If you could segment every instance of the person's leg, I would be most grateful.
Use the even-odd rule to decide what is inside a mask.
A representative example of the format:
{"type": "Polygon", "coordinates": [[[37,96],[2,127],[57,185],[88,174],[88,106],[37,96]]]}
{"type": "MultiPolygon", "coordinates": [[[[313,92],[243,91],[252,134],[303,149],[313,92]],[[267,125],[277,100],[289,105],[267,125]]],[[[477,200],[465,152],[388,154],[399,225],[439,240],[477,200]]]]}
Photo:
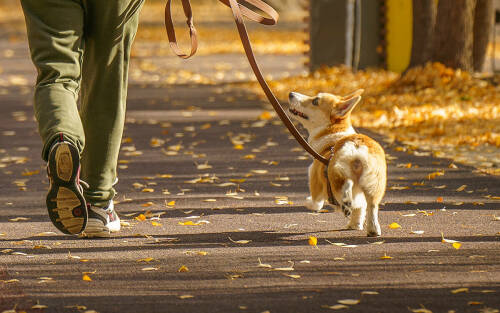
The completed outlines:
{"type": "Polygon", "coordinates": [[[115,0],[111,1],[95,0],[83,0],[86,14],[85,43],[85,52],[83,66],[81,117],[85,132],[86,146],[82,156],[82,178],[91,186],[85,193],[86,200],[95,206],[106,206],[115,194],[113,185],[117,177],[116,170],[125,117],[128,75],[128,69],[131,46],[137,29],[139,12],[144,0],[115,0]]]}
{"type": "Polygon", "coordinates": [[[77,106],[77,102],[83,50],[83,9],[79,1],[71,0],[21,0],[25,16],[31,56],[38,73],[34,96],[34,106],[40,134],[44,145],[41,157],[48,162],[47,168],[50,185],[46,201],[49,216],[56,227],[63,232],[69,234],[77,234],[83,231],[87,223],[87,208],[79,178],[80,166],[80,154],[84,146],[84,133],[77,106]]]}
{"type": "Polygon", "coordinates": [[[64,139],[69,141],[77,147],[80,153],[84,147],[85,137],[77,106],[77,101],[79,89],[79,82],[81,75],[81,63],[83,55],[83,20],[84,14],[83,9],[79,1],[71,0],[21,0],[26,22],[31,57],[38,73],[34,96],[34,107],[40,135],[43,141],[42,158],[47,161],[50,148],[54,140],[58,138],[60,134],[64,134],[64,139]]]}

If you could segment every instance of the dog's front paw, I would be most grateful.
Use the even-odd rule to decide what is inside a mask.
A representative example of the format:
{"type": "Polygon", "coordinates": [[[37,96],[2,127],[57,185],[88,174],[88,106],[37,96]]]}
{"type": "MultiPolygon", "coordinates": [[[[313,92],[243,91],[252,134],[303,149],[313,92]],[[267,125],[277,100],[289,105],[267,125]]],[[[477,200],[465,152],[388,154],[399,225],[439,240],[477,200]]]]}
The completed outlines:
{"type": "Polygon", "coordinates": [[[316,212],[320,211],[323,207],[324,203],[324,201],[314,201],[313,202],[312,197],[307,197],[305,206],[310,210],[316,212]]]}

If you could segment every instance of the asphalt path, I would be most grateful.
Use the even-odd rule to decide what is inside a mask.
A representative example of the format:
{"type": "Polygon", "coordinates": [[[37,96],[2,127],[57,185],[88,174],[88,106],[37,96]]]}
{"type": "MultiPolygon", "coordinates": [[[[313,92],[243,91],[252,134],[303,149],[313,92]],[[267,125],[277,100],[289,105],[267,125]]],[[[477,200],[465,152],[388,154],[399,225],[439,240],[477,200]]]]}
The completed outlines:
{"type": "MultiPolygon", "coordinates": [[[[225,81],[202,84],[191,82],[160,83],[133,75],[129,90],[128,115],[119,166],[117,209],[123,221],[123,230],[108,239],[86,239],[61,235],[49,222],[44,203],[48,183],[40,156],[41,145],[32,116],[31,100],[34,71],[28,60],[25,44],[3,44],[13,50],[0,56],[0,187],[0,312],[325,312],[333,311],[364,312],[497,312],[500,307],[500,179],[478,173],[474,169],[395,142],[387,142],[375,133],[366,132],[382,144],[388,156],[388,189],[380,212],[381,238],[368,238],[364,232],[345,230],[346,220],[341,212],[312,213],[304,207],[307,190],[307,168],[311,160],[275,118],[268,119],[268,106],[248,91],[225,81]],[[310,236],[317,237],[317,247],[308,243],[310,236]]],[[[278,74],[283,70],[271,55],[262,59],[278,74]]],[[[207,59],[196,58],[189,62],[200,62],[200,69],[207,59]]],[[[222,55],[219,62],[228,62],[228,58],[222,55]]],[[[131,72],[140,70],[137,62],[131,72]]]]}

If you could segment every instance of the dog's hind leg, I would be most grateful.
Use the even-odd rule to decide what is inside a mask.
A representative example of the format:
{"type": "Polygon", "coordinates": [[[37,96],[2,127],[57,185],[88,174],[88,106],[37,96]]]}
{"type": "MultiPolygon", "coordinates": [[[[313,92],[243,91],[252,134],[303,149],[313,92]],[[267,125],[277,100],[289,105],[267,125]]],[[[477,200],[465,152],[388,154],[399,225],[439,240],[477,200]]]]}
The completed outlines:
{"type": "Polygon", "coordinates": [[[349,179],[347,179],[344,183],[341,190],[342,200],[341,206],[342,210],[346,217],[350,216],[352,212],[353,196],[353,190],[352,192],[353,185],[353,181],[349,179]]]}
{"type": "Polygon", "coordinates": [[[364,227],[366,212],[367,205],[365,197],[362,192],[358,192],[354,194],[354,198],[352,203],[350,219],[347,228],[350,229],[362,230],[364,227]]]}
{"type": "Polygon", "coordinates": [[[323,207],[325,199],[324,196],[324,179],[321,175],[320,168],[313,163],[309,168],[308,175],[309,173],[309,182],[310,196],[306,200],[306,204],[305,204],[308,209],[316,212],[321,210],[323,207]]]}
{"type": "Polygon", "coordinates": [[[381,234],[381,230],[380,225],[378,219],[378,209],[379,211],[378,203],[375,203],[372,199],[368,199],[367,212],[367,220],[366,224],[367,228],[367,236],[373,237],[382,235],[381,234]]]}

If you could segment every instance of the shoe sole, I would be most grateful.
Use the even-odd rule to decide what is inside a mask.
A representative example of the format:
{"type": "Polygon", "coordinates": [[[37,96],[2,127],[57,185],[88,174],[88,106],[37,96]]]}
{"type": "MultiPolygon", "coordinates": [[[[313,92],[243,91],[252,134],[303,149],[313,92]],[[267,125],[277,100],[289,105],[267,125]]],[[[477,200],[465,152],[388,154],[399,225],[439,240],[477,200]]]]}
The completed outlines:
{"type": "Polygon", "coordinates": [[[77,182],[77,178],[80,165],[78,152],[76,148],[67,143],[57,143],[55,147],[50,151],[48,166],[48,175],[51,181],[51,185],[46,198],[46,203],[50,219],[57,229],[66,234],[79,234],[85,229],[88,219],[87,205],[80,187],[77,182]]]}

